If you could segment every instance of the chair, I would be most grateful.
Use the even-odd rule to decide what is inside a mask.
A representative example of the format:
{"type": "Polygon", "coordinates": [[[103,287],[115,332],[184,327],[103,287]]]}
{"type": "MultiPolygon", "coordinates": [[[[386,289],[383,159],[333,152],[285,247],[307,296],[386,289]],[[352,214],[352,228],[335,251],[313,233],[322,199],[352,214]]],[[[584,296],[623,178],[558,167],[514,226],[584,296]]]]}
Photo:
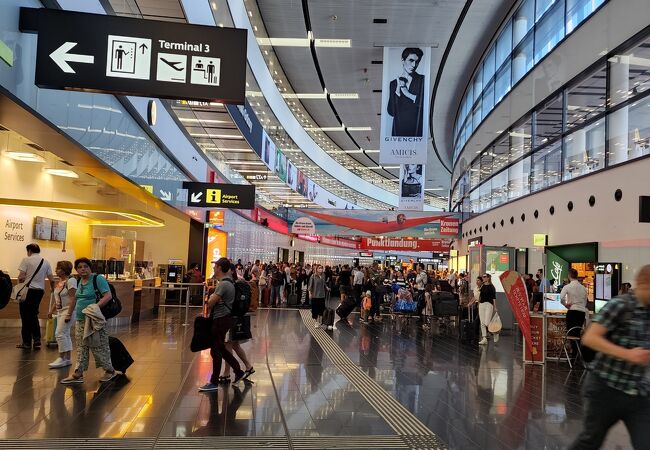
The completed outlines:
{"type": "Polygon", "coordinates": [[[558,362],[562,356],[562,352],[566,357],[568,362],[571,369],[573,369],[574,364],[579,360],[584,367],[586,367],[581,348],[580,344],[582,333],[584,332],[584,328],[582,326],[578,327],[573,327],[567,331],[563,337],[562,344],[558,357],[558,362]],[[577,355],[573,361],[567,349],[567,341],[571,345],[575,343],[577,351],[577,355]],[[573,334],[578,334],[577,336],[573,334]]]}

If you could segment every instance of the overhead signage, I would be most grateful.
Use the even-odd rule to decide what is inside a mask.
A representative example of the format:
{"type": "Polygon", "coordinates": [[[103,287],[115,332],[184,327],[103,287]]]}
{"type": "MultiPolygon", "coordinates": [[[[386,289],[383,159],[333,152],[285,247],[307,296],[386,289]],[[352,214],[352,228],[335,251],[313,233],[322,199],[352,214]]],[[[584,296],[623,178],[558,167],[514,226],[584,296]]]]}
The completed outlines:
{"type": "Polygon", "coordinates": [[[208,222],[206,225],[207,228],[223,228],[225,221],[225,211],[221,210],[212,210],[208,212],[208,222]]]}
{"type": "Polygon", "coordinates": [[[444,252],[449,251],[451,241],[447,239],[417,239],[401,238],[397,237],[393,238],[384,237],[368,238],[365,237],[361,239],[361,248],[371,250],[401,250],[416,251],[439,252],[444,252]]]}
{"type": "Polygon", "coordinates": [[[478,236],[480,237],[473,238],[468,240],[468,247],[472,247],[477,246],[482,244],[482,236],[478,236]]]}
{"type": "Polygon", "coordinates": [[[533,245],[537,247],[543,247],[547,245],[548,241],[548,236],[545,234],[534,234],[533,237],[533,245]]]}
{"type": "Polygon", "coordinates": [[[359,252],[359,256],[362,257],[368,257],[372,258],[374,255],[374,253],[372,252],[359,252]]]}
{"type": "Polygon", "coordinates": [[[288,220],[292,233],[299,234],[310,234],[344,236],[361,236],[372,237],[376,236],[393,237],[448,238],[457,238],[459,233],[459,217],[458,213],[442,212],[392,211],[378,210],[374,211],[357,209],[353,210],[338,209],[334,211],[319,209],[288,209],[288,220]]]}
{"type": "Polygon", "coordinates": [[[249,185],[225,184],[212,183],[184,182],[183,187],[188,190],[187,206],[196,207],[207,207],[222,208],[245,209],[253,209],[255,206],[255,185],[249,185]]]}
{"type": "Polygon", "coordinates": [[[384,164],[427,164],[428,136],[430,65],[431,47],[414,47],[385,47],[383,55],[383,77],[379,163],[384,164]]]}
{"type": "Polygon", "coordinates": [[[241,172],[240,170],[240,173],[246,180],[251,181],[264,181],[268,180],[268,174],[264,173],[265,174],[259,173],[255,173],[241,172]]]}
{"type": "Polygon", "coordinates": [[[247,30],[205,26],[40,8],[20,8],[20,31],[38,33],[35,84],[43,88],[78,90],[163,98],[207,100],[240,104],[244,102],[245,94],[247,30]]]}
{"type": "Polygon", "coordinates": [[[385,259],[388,260],[393,261],[397,261],[398,259],[399,258],[395,255],[385,255],[385,259]]]}

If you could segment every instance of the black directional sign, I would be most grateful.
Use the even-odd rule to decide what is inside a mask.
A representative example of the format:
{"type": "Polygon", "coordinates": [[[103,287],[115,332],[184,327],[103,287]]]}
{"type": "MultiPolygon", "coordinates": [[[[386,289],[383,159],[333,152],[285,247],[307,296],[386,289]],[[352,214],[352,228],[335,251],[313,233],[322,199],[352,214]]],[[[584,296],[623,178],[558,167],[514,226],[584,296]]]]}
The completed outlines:
{"type": "Polygon", "coordinates": [[[242,104],[245,96],[247,30],[203,26],[48,9],[20,8],[20,30],[26,32],[39,32],[35,79],[37,87],[79,90],[164,98],[205,100],[242,104]]]}
{"type": "Polygon", "coordinates": [[[255,185],[220,184],[214,183],[184,182],[182,187],[188,190],[187,205],[195,207],[231,208],[236,209],[254,209],[255,205],[255,185]]]}

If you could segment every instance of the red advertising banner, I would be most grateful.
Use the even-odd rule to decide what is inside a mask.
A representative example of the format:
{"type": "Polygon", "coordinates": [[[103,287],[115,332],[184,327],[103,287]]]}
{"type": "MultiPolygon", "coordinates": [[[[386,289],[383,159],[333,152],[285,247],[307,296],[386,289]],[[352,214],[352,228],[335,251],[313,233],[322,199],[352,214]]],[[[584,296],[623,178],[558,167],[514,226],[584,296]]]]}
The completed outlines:
{"type": "Polygon", "coordinates": [[[507,298],[510,304],[526,343],[530,351],[534,356],[536,352],[532,344],[531,325],[531,321],[529,309],[528,294],[523,279],[519,273],[515,271],[505,271],[499,277],[505,292],[507,298]]]}
{"type": "Polygon", "coordinates": [[[321,236],[319,241],[321,244],[339,247],[344,248],[355,249],[359,249],[359,241],[354,241],[350,239],[344,239],[337,237],[321,236]]]}
{"type": "Polygon", "coordinates": [[[442,218],[440,221],[440,236],[459,236],[459,219],[455,218],[442,218]]]}
{"type": "Polygon", "coordinates": [[[450,250],[451,241],[447,239],[426,239],[392,238],[388,237],[384,238],[375,237],[367,238],[365,237],[361,239],[361,248],[365,250],[399,250],[416,251],[439,252],[446,252],[450,250]]]}
{"type": "Polygon", "coordinates": [[[526,340],[527,345],[530,341],[530,345],[524,346],[524,356],[523,358],[525,363],[532,363],[543,364],[545,361],[545,345],[546,339],[544,331],[545,325],[545,319],[543,315],[539,314],[535,314],[530,317],[530,340],[526,340]]]}

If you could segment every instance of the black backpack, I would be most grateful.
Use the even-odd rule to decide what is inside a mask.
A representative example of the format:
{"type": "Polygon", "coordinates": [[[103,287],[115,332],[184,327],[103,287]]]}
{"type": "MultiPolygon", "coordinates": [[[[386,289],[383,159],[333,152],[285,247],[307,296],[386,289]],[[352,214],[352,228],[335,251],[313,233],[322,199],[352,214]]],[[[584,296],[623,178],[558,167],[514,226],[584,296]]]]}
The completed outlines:
{"type": "MultiPolygon", "coordinates": [[[[121,312],[122,308],[121,302],[117,297],[114,285],[107,281],[109,286],[110,292],[112,297],[105,306],[100,309],[106,320],[107,320],[116,316],[121,312]]],[[[96,296],[98,302],[102,295],[98,288],[97,281],[98,274],[93,274],[93,286],[96,296]]]]}
{"type": "Polygon", "coordinates": [[[6,273],[0,270],[0,309],[3,309],[9,302],[11,295],[13,287],[12,282],[10,276],[6,273]]]}
{"type": "Polygon", "coordinates": [[[235,290],[235,297],[233,301],[232,308],[228,308],[232,316],[237,317],[242,317],[248,313],[251,302],[251,290],[248,282],[239,279],[235,281],[230,278],[222,278],[234,284],[235,290]]]}

